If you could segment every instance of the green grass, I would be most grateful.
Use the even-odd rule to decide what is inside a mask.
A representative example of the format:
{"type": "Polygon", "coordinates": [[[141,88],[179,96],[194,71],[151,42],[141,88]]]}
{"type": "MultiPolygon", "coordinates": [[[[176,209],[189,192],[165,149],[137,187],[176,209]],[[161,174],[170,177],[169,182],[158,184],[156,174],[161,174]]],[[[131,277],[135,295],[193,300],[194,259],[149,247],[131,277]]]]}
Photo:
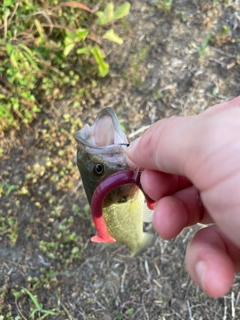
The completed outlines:
{"type": "Polygon", "coordinates": [[[208,46],[210,41],[212,37],[211,33],[209,33],[205,38],[201,46],[197,45],[198,44],[193,44],[193,47],[196,48],[199,54],[200,58],[203,58],[206,54],[208,50],[208,46]]]}
{"type": "MultiPolygon", "coordinates": [[[[37,298],[27,289],[23,287],[21,291],[12,290],[12,292],[16,299],[17,299],[22,296],[23,293],[27,294],[31,301],[33,306],[32,305],[30,316],[29,314],[30,319],[34,319],[35,318],[35,314],[37,314],[41,315],[36,318],[40,319],[38,320],[46,318],[48,316],[56,316],[57,314],[55,311],[51,310],[47,310],[43,309],[42,305],[38,302],[37,298]]],[[[27,318],[22,315],[23,319],[27,319],[27,318]]]]}

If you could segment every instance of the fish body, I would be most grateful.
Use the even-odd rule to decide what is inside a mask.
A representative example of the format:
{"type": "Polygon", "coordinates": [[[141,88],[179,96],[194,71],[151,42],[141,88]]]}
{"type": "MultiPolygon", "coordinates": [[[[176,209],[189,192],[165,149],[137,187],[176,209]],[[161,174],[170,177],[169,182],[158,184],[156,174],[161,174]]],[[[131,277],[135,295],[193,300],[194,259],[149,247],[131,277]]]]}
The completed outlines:
{"type": "MultiPolygon", "coordinates": [[[[93,194],[97,187],[108,177],[116,172],[128,169],[126,161],[126,150],[128,143],[127,139],[114,112],[111,108],[104,108],[98,115],[92,126],[87,125],[76,133],[76,139],[78,143],[77,156],[77,163],[82,179],[83,185],[90,205],[93,194]]],[[[109,234],[117,243],[125,244],[130,250],[132,255],[134,255],[141,251],[146,247],[150,245],[153,239],[153,235],[143,232],[143,228],[144,212],[146,209],[143,192],[134,184],[127,184],[113,189],[107,194],[103,201],[102,210],[103,217],[109,234]]]]}

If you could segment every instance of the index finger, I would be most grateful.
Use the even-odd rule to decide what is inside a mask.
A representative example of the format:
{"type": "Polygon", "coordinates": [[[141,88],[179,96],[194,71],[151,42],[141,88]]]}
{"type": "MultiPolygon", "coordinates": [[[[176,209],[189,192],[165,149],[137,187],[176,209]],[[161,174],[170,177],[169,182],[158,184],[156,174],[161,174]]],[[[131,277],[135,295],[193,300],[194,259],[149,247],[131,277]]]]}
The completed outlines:
{"type": "Polygon", "coordinates": [[[166,173],[181,175],[186,177],[192,181],[195,180],[196,186],[201,189],[203,183],[197,184],[202,181],[201,177],[203,173],[207,176],[212,169],[212,167],[216,167],[216,163],[212,163],[217,160],[220,162],[223,158],[224,154],[221,149],[236,141],[237,132],[232,129],[239,126],[240,108],[233,108],[240,105],[240,97],[239,97],[225,104],[225,108],[220,107],[218,111],[214,112],[209,112],[196,116],[178,117],[160,120],[153,125],[144,133],[142,137],[134,141],[127,150],[127,159],[130,166],[135,164],[146,169],[162,171],[166,173]]]}

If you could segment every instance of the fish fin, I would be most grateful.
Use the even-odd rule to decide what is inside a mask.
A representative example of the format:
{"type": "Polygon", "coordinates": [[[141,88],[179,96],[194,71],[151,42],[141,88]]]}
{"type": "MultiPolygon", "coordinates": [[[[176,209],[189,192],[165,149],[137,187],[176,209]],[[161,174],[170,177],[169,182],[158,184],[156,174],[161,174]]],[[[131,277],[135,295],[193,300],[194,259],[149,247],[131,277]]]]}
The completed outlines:
{"type": "Polygon", "coordinates": [[[153,216],[153,211],[148,208],[146,204],[144,205],[143,216],[143,221],[148,223],[152,222],[153,216]]]}
{"type": "Polygon", "coordinates": [[[143,235],[141,242],[136,250],[137,251],[131,251],[131,255],[134,256],[135,256],[145,250],[153,244],[155,238],[155,234],[151,233],[148,233],[144,232],[143,235]]]}
{"type": "Polygon", "coordinates": [[[113,238],[111,237],[109,237],[105,239],[104,239],[98,235],[91,237],[91,241],[93,242],[100,243],[110,243],[115,242],[117,241],[113,238]]]}

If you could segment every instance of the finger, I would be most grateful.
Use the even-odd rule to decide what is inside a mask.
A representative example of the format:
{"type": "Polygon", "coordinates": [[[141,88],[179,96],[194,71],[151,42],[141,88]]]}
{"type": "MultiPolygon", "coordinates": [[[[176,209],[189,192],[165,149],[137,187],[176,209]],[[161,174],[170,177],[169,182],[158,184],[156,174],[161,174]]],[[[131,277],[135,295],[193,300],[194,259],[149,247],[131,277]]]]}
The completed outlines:
{"type": "Polygon", "coordinates": [[[152,199],[157,201],[159,199],[164,196],[174,193],[191,185],[190,181],[184,177],[180,176],[167,174],[162,172],[149,170],[144,170],[141,175],[141,184],[144,190],[152,199]]]}
{"type": "Polygon", "coordinates": [[[240,237],[239,232],[240,226],[239,215],[240,199],[236,193],[240,188],[240,128],[239,124],[240,112],[240,107],[237,107],[237,102],[240,106],[240,97],[228,103],[233,106],[230,108],[225,107],[216,113],[204,114],[198,116],[184,117],[179,117],[162,120],[150,127],[139,140],[132,143],[127,151],[130,159],[139,166],[149,169],[183,176],[187,177],[200,192],[204,205],[209,213],[211,213],[212,218],[219,227],[234,243],[240,247],[240,237]]]}
{"type": "Polygon", "coordinates": [[[235,272],[239,270],[239,263],[237,260],[240,254],[240,249],[236,247],[233,243],[224,236],[216,226],[212,226],[199,230],[191,242],[187,250],[186,257],[186,267],[191,277],[197,285],[198,284],[209,296],[217,298],[225,295],[229,290],[233,282],[235,272]]]}
{"type": "MultiPolygon", "coordinates": [[[[202,200],[205,205],[206,209],[210,212],[213,219],[218,226],[234,243],[240,247],[240,213],[239,215],[240,201],[238,191],[240,188],[240,162],[237,169],[233,167],[235,166],[229,167],[234,170],[231,172],[227,172],[224,178],[219,180],[219,182],[207,190],[201,193],[202,200]]],[[[238,151],[235,156],[236,158],[239,153],[238,151]]]]}
{"type": "MultiPolygon", "coordinates": [[[[232,147],[230,156],[227,160],[232,162],[235,167],[240,163],[233,155],[239,148],[238,138],[239,134],[239,126],[240,108],[231,108],[218,111],[218,118],[214,113],[208,114],[203,114],[198,116],[180,117],[160,120],[153,125],[145,132],[141,138],[132,142],[127,150],[127,160],[132,167],[134,163],[144,168],[174,174],[185,176],[194,183],[199,190],[202,190],[209,187],[209,184],[215,183],[216,175],[212,179],[206,179],[206,177],[212,169],[218,170],[218,166],[216,166],[216,158],[220,164],[226,161],[227,154],[222,152],[223,148],[229,148],[234,140],[236,145],[232,147]]],[[[240,103],[240,97],[237,101],[240,103]]]]}
{"type": "Polygon", "coordinates": [[[198,191],[192,186],[178,192],[171,196],[167,196],[162,198],[156,203],[154,211],[153,220],[153,224],[156,231],[163,239],[170,239],[175,237],[186,227],[195,224],[199,222],[204,223],[211,223],[212,221],[207,212],[203,206],[200,200],[198,191]]]}

